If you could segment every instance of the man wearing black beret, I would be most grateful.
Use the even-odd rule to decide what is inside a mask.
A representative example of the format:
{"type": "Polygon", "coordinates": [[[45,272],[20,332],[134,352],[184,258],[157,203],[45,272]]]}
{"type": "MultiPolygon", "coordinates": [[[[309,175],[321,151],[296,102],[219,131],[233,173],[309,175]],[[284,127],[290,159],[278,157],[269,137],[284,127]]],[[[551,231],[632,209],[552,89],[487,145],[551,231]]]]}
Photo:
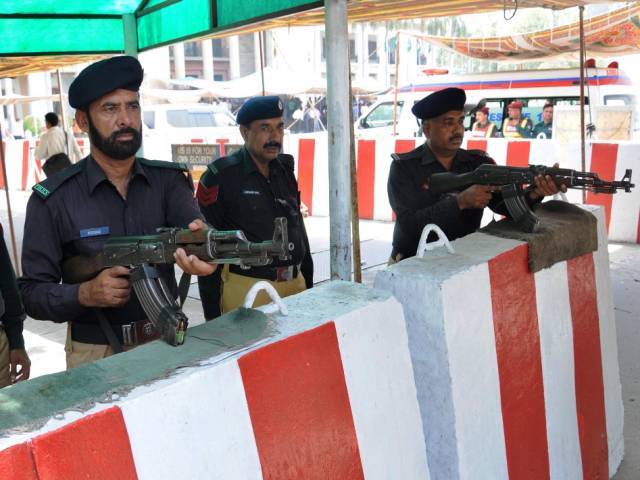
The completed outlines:
{"type": "MultiPolygon", "coordinates": [[[[259,280],[269,281],[281,296],[291,295],[313,286],[313,265],[306,233],[300,209],[300,197],[294,171],[294,161],[293,156],[281,153],[284,130],[282,101],[278,96],[251,97],[241,106],[236,119],[245,143],[241,149],[228,156],[215,159],[201,177],[197,192],[199,206],[207,221],[220,230],[241,229],[250,241],[260,242],[273,238],[275,217],[283,217],[287,219],[289,241],[293,244],[292,259],[285,261],[276,260],[272,265],[244,270],[234,264],[211,276],[199,278],[200,293],[206,318],[210,319],[241,306],[247,291],[259,280]]],[[[269,297],[262,291],[256,299],[255,306],[268,303],[269,297]]]]}
{"type": "MultiPolygon", "coordinates": [[[[159,334],[147,318],[131,288],[128,267],[114,267],[104,270],[92,280],[77,284],[64,282],[61,267],[63,260],[76,255],[95,256],[111,236],[154,234],[159,227],[181,227],[196,230],[205,227],[193,195],[193,184],[185,165],[135,157],[142,140],[141,113],[138,90],[143,78],[143,71],[137,59],[127,56],[119,56],[97,62],[84,69],[70,85],[69,102],[76,110],[76,122],[90,137],[90,156],[35,185],[27,206],[22,257],[23,274],[19,282],[27,314],[36,319],[69,323],[66,347],[68,369],[157,338],[159,334]]],[[[210,275],[216,267],[187,256],[180,248],[176,255],[177,264],[188,274],[210,275]]],[[[173,266],[166,264],[160,273],[175,295],[177,291],[173,266]]]]}
{"type": "MultiPolygon", "coordinates": [[[[391,264],[416,254],[419,240],[425,226],[432,223],[438,225],[450,240],[470,234],[479,228],[485,206],[503,215],[508,215],[501,196],[492,186],[474,185],[459,192],[437,195],[429,192],[429,178],[434,173],[451,171],[459,174],[473,171],[482,163],[495,163],[485,152],[477,150],[468,151],[461,148],[464,134],[464,108],[466,97],[464,90],[457,88],[448,88],[433,93],[415,104],[411,110],[422,123],[422,127],[426,140],[424,144],[409,152],[402,154],[394,154],[387,185],[389,200],[397,218],[394,228],[391,264]]],[[[551,178],[538,177],[536,181],[536,189],[529,194],[529,203],[539,202],[543,196],[554,194],[559,190],[551,178]]],[[[433,232],[427,241],[436,241],[433,232]]]]}

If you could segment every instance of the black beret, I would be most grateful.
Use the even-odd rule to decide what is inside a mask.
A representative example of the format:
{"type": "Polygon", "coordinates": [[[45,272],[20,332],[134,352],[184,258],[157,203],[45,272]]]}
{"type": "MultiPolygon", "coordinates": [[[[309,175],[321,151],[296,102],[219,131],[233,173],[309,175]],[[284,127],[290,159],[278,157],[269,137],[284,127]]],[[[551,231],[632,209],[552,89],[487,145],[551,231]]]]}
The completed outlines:
{"type": "Polygon", "coordinates": [[[237,113],[236,120],[239,125],[249,126],[251,122],[255,120],[281,117],[283,114],[283,104],[281,99],[277,96],[263,96],[259,97],[252,97],[245,102],[237,113]]]}
{"type": "Polygon", "coordinates": [[[422,120],[431,119],[450,111],[455,110],[460,111],[464,110],[466,95],[464,90],[457,88],[448,88],[434,92],[413,105],[411,112],[417,117],[422,120]]]}
{"type": "Polygon", "coordinates": [[[86,109],[90,103],[107,94],[117,89],[125,89],[133,91],[138,91],[143,79],[143,70],[138,60],[130,56],[118,56],[99,61],[90,65],[80,72],[69,87],[69,93],[68,97],[71,107],[78,109],[86,109]]]}

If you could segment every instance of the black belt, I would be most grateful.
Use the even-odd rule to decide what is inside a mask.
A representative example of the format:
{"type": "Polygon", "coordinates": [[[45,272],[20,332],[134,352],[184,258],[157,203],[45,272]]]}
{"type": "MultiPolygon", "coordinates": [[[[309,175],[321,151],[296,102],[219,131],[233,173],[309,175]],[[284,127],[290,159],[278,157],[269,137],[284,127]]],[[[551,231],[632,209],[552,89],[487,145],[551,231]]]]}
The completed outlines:
{"type": "Polygon", "coordinates": [[[252,267],[248,269],[243,269],[237,265],[230,265],[229,269],[232,273],[244,276],[274,281],[275,282],[280,282],[292,280],[296,278],[299,272],[299,265],[273,267],[269,266],[263,267],[252,267]]]}
{"type": "MultiPolygon", "coordinates": [[[[161,337],[151,322],[146,319],[141,320],[124,324],[111,324],[112,329],[120,344],[124,346],[137,346],[159,338],[161,337]]],[[[99,323],[82,323],[72,322],[71,331],[71,337],[73,341],[90,344],[109,345],[110,343],[103,331],[99,323]]]]}

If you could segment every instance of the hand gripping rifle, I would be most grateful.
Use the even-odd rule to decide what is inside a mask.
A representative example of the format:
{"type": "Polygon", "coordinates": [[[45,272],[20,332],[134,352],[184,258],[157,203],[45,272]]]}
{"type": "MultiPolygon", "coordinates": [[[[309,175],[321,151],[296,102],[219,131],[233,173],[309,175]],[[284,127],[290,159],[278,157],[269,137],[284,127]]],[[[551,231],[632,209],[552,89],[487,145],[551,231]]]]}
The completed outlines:
{"type": "Polygon", "coordinates": [[[568,188],[580,189],[603,194],[612,194],[623,188],[625,192],[630,192],[634,186],[631,182],[632,170],[627,169],[621,181],[609,181],[601,180],[595,172],[583,172],[569,169],[532,165],[528,167],[510,167],[484,163],[471,172],[460,174],[455,174],[449,172],[432,174],[429,180],[429,191],[434,194],[440,194],[452,191],[465,189],[475,184],[496,186],[500,187],[507,209],[513,220],[523,232],[536,232],[539,220],[531,210],[526,201],[525,195],[535,189],[534,178],[539,175],[551,175],[558,186],[563,184],[568,188]]]}
{"type": "MultiPolygon", "coordinates": [[[[256,266],[263,266],[271,264],[274,258],[287,261],[294,244],[288,243],[287,218],[279,217],[274,220],[274,234],[272,240],[261,242],[250,242],[241,230],[221,231],[209,228],[193,232],[188,229],[174,228],[161,228],[153,235],[113,237],[106,241],[102,251],[94,257],[77,256],[68,258],[62,265],[63,279],[64,283],[78,283],[90,280],[104,269],[116,266],[126,266],[131,267],[130,275],[133,288],[146,314],[166,342],[174,346],[183,344],[188,320],[155,265],[175,263],[174,254],[177,248],[181,248],[189,255],[194,255],[207,262],[214,262],[220,264],[235,264],[247,269],[256,266]]],[[[183,285],[184,276],[179,289],[185,289],[185,297],[189,282],[183,285]]]]}

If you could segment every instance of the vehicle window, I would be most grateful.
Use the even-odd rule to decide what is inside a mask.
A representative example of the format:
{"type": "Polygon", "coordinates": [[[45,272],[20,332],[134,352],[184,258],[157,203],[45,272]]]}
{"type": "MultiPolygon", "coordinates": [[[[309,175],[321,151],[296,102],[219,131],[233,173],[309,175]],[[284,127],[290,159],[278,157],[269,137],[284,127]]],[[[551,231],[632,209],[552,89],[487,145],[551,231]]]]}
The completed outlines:
{"type": "Polygon", "coordinates": [[[632,105],[634,98],[630,95],[623,95],[620,94],[616,95],[604,95],[604,105],[622,106],[627,105],[632,105]]]}
{"type": "Polygon", "coordinates": [[[230,114],[223,112],[215,112],[214,114],[216,126],[227,127],[232,127],[237,125],[234,118],[230,114]]]}
{"type": "Polygon", "coordinates": [[[189,122],[191,127],[213,127],[217,126],[215,120],[213,112],[207,111],[193,111],[188,113],[189,117],[189,122]]]}
{"type": "Polygon", "coordinates": [[[173,127],[180,128],[187,128],[191,126],[189,122],[189,117],[188,112],[185,108],[185,110],[166,110],[167,120],[168,124],[173,127]]]}
{"type": "MultiPolygon", "coordinates": [[[[380,104],[373,108],[361,122],[361,126],[364,128],[373,128],[389,126],[393,125],[394,107],[394,102],[386,102],[380,104]]],[[[398,101],[397,105],[398,111],[398,117],[404,101],[398,101]]]]}
{"type": "Polygon", "coordinates": [[[155,127],[155,112],[151,111],[143,111],[143,121],[145,126],[150,129],[154,129],[155,127]]]}

